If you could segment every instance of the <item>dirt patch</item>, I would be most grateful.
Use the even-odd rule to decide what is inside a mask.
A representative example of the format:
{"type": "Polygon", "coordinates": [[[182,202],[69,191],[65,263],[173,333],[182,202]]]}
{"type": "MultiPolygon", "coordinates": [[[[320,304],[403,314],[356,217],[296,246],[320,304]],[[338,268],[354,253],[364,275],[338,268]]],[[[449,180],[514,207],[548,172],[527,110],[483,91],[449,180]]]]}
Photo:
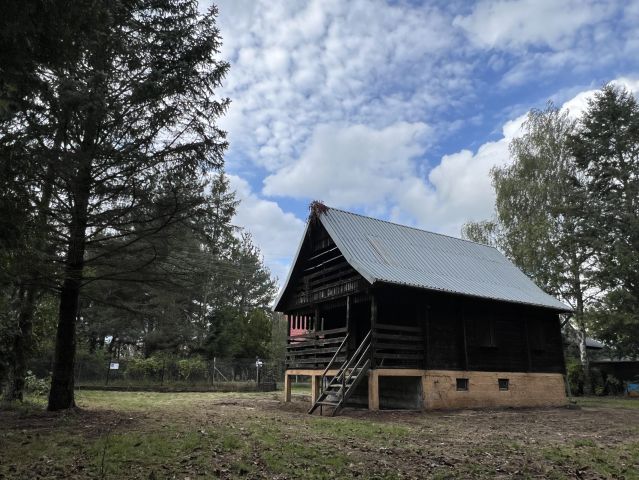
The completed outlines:
{"type": "Polygon", "coordinates": [[[17,411],[0,411],[0,431],[25,430],[41,433],[70,426],[79,427],[91,431],[101,430],[115,424],[128,425],[133,425],[137,421],[126,412],[102,410],[89,410],[81,408],[75,408],[64,412],[53,412],[41,411],[27,414],[17,411]]]}
{"type": "Polygon", "coordinates": [[[141,397],[130,394],[108,395],[102,392],[87,395],[81,403],[84,407],[65,414],[0,412],[0,439],[8,448],[0,448],[0,478],[24,478],[24,474],[38,472],[31,478],[62,478],[61,471],[70,478],[258,478],[269,479],[318,478],[486,478],[639,478],[639,408],[613,408],[609,405],[570,409],[471,410],[452,412],[370,411],[346,408],[339,417],[308,416],[309,401],[297,395],[291,403],[283,403],[277,394],[181,394],[141,397]],[[103,454],[107,460],[107,472],[100,473],[100,458],[103,454]]]}

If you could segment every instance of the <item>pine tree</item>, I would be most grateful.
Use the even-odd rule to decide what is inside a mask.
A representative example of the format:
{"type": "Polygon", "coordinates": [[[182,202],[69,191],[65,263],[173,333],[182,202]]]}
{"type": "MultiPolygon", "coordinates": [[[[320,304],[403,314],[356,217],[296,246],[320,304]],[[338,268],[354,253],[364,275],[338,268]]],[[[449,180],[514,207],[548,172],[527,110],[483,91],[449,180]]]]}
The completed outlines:
{"type": "Polygon", "coordinates": [[[627,355],[639,356],[639,266],[639,105],[633,95],[623,88],[608,84],[590,100],[576,132],[571,138],[570,146],[584,175],[587,193],[586,202],[593,207],[594,233],[591,241],[596,251],[597,261],[596,282],[606,292],[601,305],[605,312],[598,312],[595,324],[601,337],[607,340],[627,355]]]}
{"type": "MultiPolygon", "coordinates": [[[[202,15],[195,0],[132,0],[124,2],[82,0],[59,5],[55,18],[64,34],[56,43],[59,47],[54,63],[41,62],[36,64],[34,86],[20,102],[5,131],[3,142],[21,162],[27,184],[35,191],[50,171],[51,202],[45,205],[47,224],[52,230],[51,241],[56,246],[46,251],[64,267],[55,283],[60,292],[56,350],[49,404],[50,411],[74,406],[73,375],[80,292],[86,282],[95,280],[88,273],[110,255],[109,250],[149,250],[141,257],[151,260],[154,243],[141,241],[164,229],[201,213],[206,185],[202,173],[221,168],[226,145],[223,132],[216,128],[215,121],[226,109],[228,100],[217,100],[214,94],[229,66],[215,59],[220,45],[219,33],[215,25],[215,7],[202,15]]],[[[131,265],[123,265],[123,270],[130,271],[131,265]]]]}

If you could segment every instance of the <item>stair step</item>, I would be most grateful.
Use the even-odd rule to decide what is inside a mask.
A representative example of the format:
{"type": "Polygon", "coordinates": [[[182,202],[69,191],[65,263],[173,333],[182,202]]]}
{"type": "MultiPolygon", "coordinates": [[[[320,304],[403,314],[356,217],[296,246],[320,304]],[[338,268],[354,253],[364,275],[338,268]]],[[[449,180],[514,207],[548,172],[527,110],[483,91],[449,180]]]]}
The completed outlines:
{"type": "MultiPolygon", "coordinates": [[[[331,378],[328,384],[322,383],[327,386],[321,390],[323,392],[308,412],[313,413],[318,406],[326,405],[334,408],[331,415],[335,415],[343,408],[343,404],[353,393],[356,385],[362,378],[370,368],[371,361],[369,358],[369,351],[371,347],[371,339],[372,332],[369,332],[361,342],[354,355],[345,361],[338,370],[337,374],[331,378]],[[341,383],[345,381],[349,383],[341,383]]],[[[341,350],[346,341],[344,340],[339,348],[341,350]]],[[[330,360],[329,367],[333,364],[334,360],[330,360]]]]}
{"type": "MultiPolygon", "coordinates": [[[[342,390],[342,386],[340,385],[334,385],[329,387],[328,387],[323,391],[326,393],[330,394],[338,392],[342,390]]],[[[354,383],[354,382],[345,385],[346,389],[349,389],[354,383]]]]}

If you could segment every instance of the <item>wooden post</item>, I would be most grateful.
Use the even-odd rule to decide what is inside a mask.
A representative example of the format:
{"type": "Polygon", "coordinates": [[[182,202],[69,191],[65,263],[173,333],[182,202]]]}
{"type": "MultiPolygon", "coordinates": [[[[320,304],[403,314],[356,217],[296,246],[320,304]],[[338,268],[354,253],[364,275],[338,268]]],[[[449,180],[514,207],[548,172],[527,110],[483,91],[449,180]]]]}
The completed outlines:
{"type": "Polygon", "coordinates": [[[377,302],[373,291],[371,291],[371,369],[374,369],[376,366],[375,356],[376,338],[376,329],[377,317],[378,313],[377,302]]]}
{"type": "MultiPolygon", "coordinates": [[[[530,346],[528,319],[526,316],[524,319],[525,340],[526,344],[527,366],[527,371],[531,373],[532,367],[532,360],[530,346]]],[[[562,351],[563,353],[563,349],[562,347],[562,351]]]]}
{"type": "Polygon", "coordinates": [[[311,404],[315,405],[315,403],[319,397],[320,391],[321,376],[317,375],[312,375],[311,378],[311,404]]]}
{"type": "Polygon", "coordinates": [[[469,365],[467,345],[467,332],[466,317],[465,317],[463,309],[461,310],[462,322],[463,343],[464,365],[464,370],[468,370],[469,369],[469,365]]]}
{"type": "Polygon", "coordinates": [[[376,370],[369,370],[368,375],[368,406],[369,410],[374,411],[379,410],[379,378],[378,374],[376,370]]]}
{"type": "Polygon", "coordinates": [[[291,382],[290,375],[286,372],[285,371],[284,382],[284,401],[286,402],[290,402],[291,400],[291,382]]]}
{"type": "Polygon", "coordinates": [[[422,409],[428,409],[429,405],[428,399],[428,395],[429,391],[427,378],[428,378],[426,373],[425,373],[421,376],[422,398],[422,409]]]}
{"type": "Polygon", "coordinates": [[[424,304],[423,309],[423,325],[424,347],[424,353],[423,368],[426,370],[429,366],[429,357],[428,359],[429,351],[429,328],[430,324],[429,319],[429,313],[430,307],[428,304],[424,304]]]}
{"type": "Polygon", "coordinates": [[[347,328],[346,334],[350,336],[347,345],[347,355],[350,359],[350,352],[356,348],[355,343],[356,339],[354,334],[352,334],[350,326],[351,304],[351,298],[349,294],[346,298],[346,317],[345,321],[346,325],[346,330],[347,328]]]}
{"type": "Polygon", "coordinates": [[[315,331],[322,330],[323,330],[323,327],[322,322],[320,318],[320,311],[319,306],[316,305],[314,310],[315,322],[315,331]]]}

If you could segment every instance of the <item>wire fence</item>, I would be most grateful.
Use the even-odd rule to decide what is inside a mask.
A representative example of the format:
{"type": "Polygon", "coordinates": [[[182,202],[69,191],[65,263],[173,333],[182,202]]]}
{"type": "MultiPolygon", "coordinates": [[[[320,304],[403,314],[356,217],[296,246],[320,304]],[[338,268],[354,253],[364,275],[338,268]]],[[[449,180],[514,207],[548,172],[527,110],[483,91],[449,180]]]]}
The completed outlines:
{"type": "MultiPolygon", "coordinates": [[[[274,391],[283,384],[285,365],[283,361],[255,358],[251,359],[223,358],[204,359],[199,357],[183,358],[172,356],[132,357],[115,359],[102,355],[81,354],[76,358],[75,369],[75,384],[77,388],[159,390],[243,391],[274,391]]],[[[51,373],[51,359],[35,359],[30,368],[38,378],[47,378],[51,373]]]]}

